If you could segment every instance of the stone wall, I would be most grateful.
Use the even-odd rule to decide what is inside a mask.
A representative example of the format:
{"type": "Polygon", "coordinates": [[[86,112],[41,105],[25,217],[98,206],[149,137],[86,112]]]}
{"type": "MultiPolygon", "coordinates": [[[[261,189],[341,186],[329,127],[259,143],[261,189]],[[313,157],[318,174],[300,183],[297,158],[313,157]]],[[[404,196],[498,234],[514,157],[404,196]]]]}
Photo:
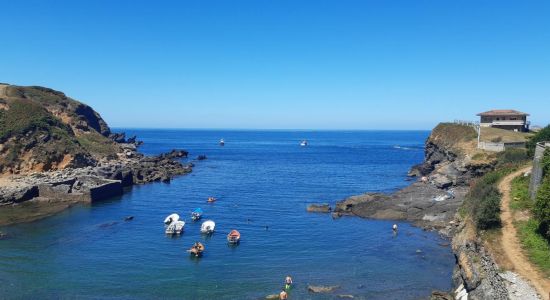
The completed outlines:
{"type": "Polygon", "coordinates": [[[531,199],[535,199],[536,193],[540,184],[542,180],[543,174],[541,163],[541,160],[546,149],[550,149],[550,142],[543,142],[541,143],[537,143],[535,150],[535,153],[533,161],[533,167],[531,175],[531,179],[529,188],[529,192],[531,199]]]}

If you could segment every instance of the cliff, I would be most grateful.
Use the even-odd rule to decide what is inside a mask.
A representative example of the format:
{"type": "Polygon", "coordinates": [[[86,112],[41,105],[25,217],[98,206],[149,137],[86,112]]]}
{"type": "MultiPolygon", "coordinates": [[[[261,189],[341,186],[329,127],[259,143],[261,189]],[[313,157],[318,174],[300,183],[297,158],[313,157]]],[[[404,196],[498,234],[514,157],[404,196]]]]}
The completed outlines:
{"type": "Polygon", "coordinates": [[[336,215],[350,214],[368,218],[384,219],[407,220],[428,229],[437,229],[449,236],[454,227],[450,222],[454,219],[457,209],[461,206],[468,189],[471,179],[484,174],[494,168],[498,157],[494,154],[488,154],[476,149],[476,132],[472,127],[459,125],[442,123],[435,127],[425,143],[425,158],[423,162],[410,170],[409,176],[418,180],[409,186],[390,195],[375,193],[354,196],[337,203],[335,210],[336,215]]]}
{"type": "Polygon", "coordinates": [[[64,93],[47,88],[34,86],[26,87],[0,84],[0,174],[22,174],[79,167],[92,166],[102,159],[115,159],[122,150],[119,145],[109,138],[110,129],[100,115],[89,106],[68,97],[64,93]]]}
{"type": "Polygon", "coordinates": [[[477,232],[473,219],[465,208],[462,215],[457,212],[462,209],[464,201],[474,180],[507,163],[525,155],[525,151],[518,153],[514,151],[499,153],[492,153],[477,149],[477,135],[473,127],[443,123],[435,127],[426,141],[424,161],[409,171],[409,176],[418,180],[407,187],[392,194],[370,193],[349,198],[337,203],[334,214],[338,216],[343,215],[354,215],[367,218],[405,220],[427,229],[435,229],[452,240],[452,248],[456,261],[452,279],[454,288],[450,293],[435,292],[431,299],[518,299],[516,290],[522,279],[510,272],[503,273],[477,232]]]}
{"type": "Polygon", "coordinates": [[[89,106],[68,97],[61,92],[42,87],[24,87],[0,84],[0,225],[33,220],[62,210],[77,202],[92,202],[122,194],[123,188],[132,185],[158,181],[167,182],[174,176],[191,172],[193,164],[182,164],[179,159],[187,157],[187,151],[178,150],[152,157],[145,156],[137,151],[138,143],[134,137],[127,139],[123,133],[112,133],[100,115],[89,106]]]}

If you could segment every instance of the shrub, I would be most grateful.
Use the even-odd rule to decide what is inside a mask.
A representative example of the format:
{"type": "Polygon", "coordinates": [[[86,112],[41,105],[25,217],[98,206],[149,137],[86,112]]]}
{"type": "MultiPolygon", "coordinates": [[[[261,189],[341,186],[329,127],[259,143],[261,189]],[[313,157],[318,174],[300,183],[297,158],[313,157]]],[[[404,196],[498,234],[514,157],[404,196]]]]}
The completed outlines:
{"type": "Polygon", "coordinates": [[[533,210],[533,214],[540,224],[539,229],[540,233],[546,238],[550,240],[550,176],[546,176],[543,182],[540,186],[537,192],[535,204],[533,210]]]}
{"type": "Polygon", "coordinates": [[[529,157],[528,157],[526,149],[516,148],[511,148],[499,153],[497,158],[497,162],[498,166],[521,163],[527,160],[528,160],[529,157]]]}
{"type": "Polygon", "coordinates": [[[501,195],[496,185],[502,177],[511,172],[512,168],[506,168],[491,172],[480,178],[472,185],[464,203],[464,208],[473,218],[477,229],[483,230],[501,227],[500,211],[501,213],[500,207],[501,195]]]}
{"type": "Polygon", "coordinates": [[[539,227],[539,223],[533,219],[529,219],[531,220],[518,222],[518,227],[519,238],[530,260],[536,265],[548,276],[550,276],[550,245],[548,241],[538,233],[539,227]]]}
{"type": "Polygon", "coordinates": [[[501,196],[499,192],[493,187],[490,191],[488,195],[482,199],[479,203],[474,216],[475,216],[476,225],[478,229],[487,229],[496,228],[501,226],[500,211],[501,213],[500,206],[501,196]]]}
{"type": "Polygon", "coordinates": [[[529,157],[533,157],[536,145],[536,143],[543,141],[550,141],[550,125],[549,125],[544,128],[538,132],[528,140],[526,144],[528,151],[528,153],[529,157]]]}

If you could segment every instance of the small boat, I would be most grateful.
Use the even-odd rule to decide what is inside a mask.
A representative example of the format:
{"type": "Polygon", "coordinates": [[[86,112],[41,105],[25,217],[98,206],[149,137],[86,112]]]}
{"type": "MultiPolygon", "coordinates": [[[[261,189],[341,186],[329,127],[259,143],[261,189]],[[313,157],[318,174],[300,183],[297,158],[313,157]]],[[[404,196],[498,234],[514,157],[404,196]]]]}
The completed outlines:
{"type": "Polygon", "coordinates": [[[229,243],[234,244],[238,244],[240,241],[240,237],[241,237],[240,233],[236,230],[233,230],[227,235],[227,239],[229,243]]]}
{"type": "Polygon", "coordinates": [[[195,221],[199,220],[202,217],[203,213],[202,209],[200,208],[198,208],[194,210],[191,214],[192,220],[195,221]]]}
{"type": "Polygon", "coordinates": [[[185,222],[183,221],[176,221],[171,223],[167,226],[165,232],[168,235],[172,235],[176,234],[177,235],[181,234],[184,228],[185,224],[185,222]]]}
{"type": "Polygon", "coordinates": [[[224,146],[225,142],[224,139],[220,139],[219,144],[220,146],[224,146]]]}
{"type": "Polygon", "coordinates": [[[214,232],[215,228],[215,222],[211,220],[207,220],[202,223],[200,231],[204,234],[210,234],[214,232]]]}
{"type": "Polygon", "coordinates": [[[216,201],[217,199],[214,197],[208,197],[208,198],[207,202],[210,203],[212,203],[216,201]]]}
{"type": "Polygon", "coordinates": [[[307,140],[303,140],[300,142],[300,146],[304,147],[308,145],[308,144],[307,140]]]}
{"type": "Polygon", "coordinates": [[[197,242],[188,250],[186,251],[190,253],[190,254],[196,256],[194,257],[198,257],[202,256],[203,251],[204,253],[205,248],[203,244],[199,242],[197,242]]]}
{"type": "Polygon", "coordinates": [[[178,214],[174,213],[165,218],[164,223],[164,224],[168,225],[172,223],[173,222],[179,221],[180,218],[178,214]]]}

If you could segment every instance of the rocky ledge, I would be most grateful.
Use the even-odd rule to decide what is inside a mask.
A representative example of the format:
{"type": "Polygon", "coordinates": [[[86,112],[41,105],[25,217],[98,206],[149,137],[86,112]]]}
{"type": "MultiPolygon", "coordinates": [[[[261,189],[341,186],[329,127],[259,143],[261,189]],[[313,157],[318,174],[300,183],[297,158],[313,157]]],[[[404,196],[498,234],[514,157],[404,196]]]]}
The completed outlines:
{"type": "Polygon", "coordinates": [[[25,221],[30,221],[58,211],[78,202],[90,202],[97,201],[123,194],[123,188],[136,184],[142,184],[159,181],[168,182],[175,176],[191,172],[193,165],[180,163],[177,159],[187,157],[187,151],[181,150],[176,150],[156,156],[146,156],[137,152],[135,148],[129,147],[126,152],[126,157],[122,159],[99,162],[96,166],[91,166],[80,168],[69,168],[62,170],[35,173],[26,175],[14,175],[3,179],[4,184],[0,188],[0,214],[5,217],[0,221],[0,225],[25,221]],[[34,210],[43,210],[37,214],[31,214],[21,213],[19,208],[23,209],[30,207],[34,210]]]}

